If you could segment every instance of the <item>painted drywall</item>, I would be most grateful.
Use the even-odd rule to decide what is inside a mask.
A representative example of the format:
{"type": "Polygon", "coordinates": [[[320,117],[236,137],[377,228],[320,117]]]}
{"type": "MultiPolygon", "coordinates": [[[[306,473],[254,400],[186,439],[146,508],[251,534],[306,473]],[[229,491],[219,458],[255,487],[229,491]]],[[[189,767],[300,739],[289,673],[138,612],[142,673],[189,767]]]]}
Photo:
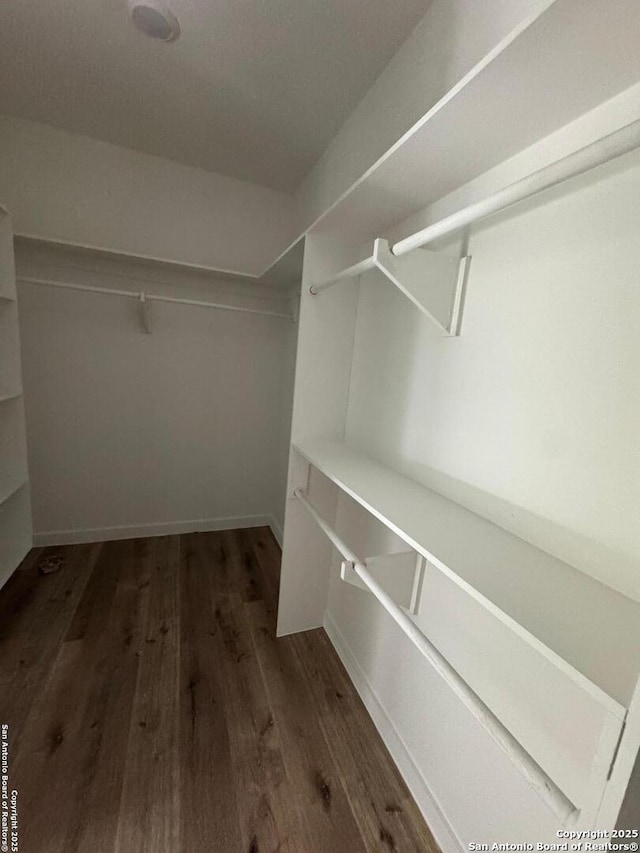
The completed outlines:
{"type": "Polygon", "coordinates": [[[148,38],[131,24],[125,2],[87,3],[83,0],[66,0],[61,5],[24,3],[0,6],[0,29],[2,33],[0,111],[41,122],[286,192],[295,188],[350,112],[423,15],[429,0],[404,0],[399,4],[382,0],[325,0],[321,3],[277,0],[277,5],[257,0],[228,3],[193,0],[171,4],[180,21],[181,36],[168,47],[148,38]]]}
{"type": "Polygon", "coordinates": [[[18,234],[203,267],[255,275],[262,272],[289,244],[295,235],[293,199],[287,194],[63,131],[45,125],[0,116],[0,198],[12,213],[14,230],[18,234]]]}
{"type": "MultiPolygon", "coordinates": [[[[286,330],[282,358],[279,406],[279,445],[275,462],[276,473],[273,480],[272,513],[274,521],[272,525],[273,532],[281,546],[283,542],[287,492],[287,485],[291,432],[294,386],[298,330],[297,321],[291,329],[286,330]]],[[[292,292],[289,304],[297,318],[299,300],[296,294],[292,292]]]]}
{"type": "Polygon", "coordinates": [[[152,335],[141,332],[136,303],[122,298],[56,290],[23,282],[27,276],[227,303],[287,312],[290,303],[281,291],[238,285],[189,272],[104,259],[19,245],[17,259],[27,432],[36,542],[67,541],[266,523],[282,528],[281,471],[284,415],[292,381],[290,351],[296,327],[290,320],[152,302],[151,306],[152,335]]]}
{"type": "Polygon", "coordinates": [[[424,17],[331,142],[328,148],[293,196],[27,120],[0,116],[0,196],[13,213],[15,231],[22,235],[250,275],[262,274],[279,255],[367,171],[419,118],[504,40],[512,37],[549,6],[552,0],[433,0],[424,17]]]}
{"type": "MultiPolygon", "coordinates": [[[[590,569],[630,593],[636,591],[640,572],[637,520],[640,509],[640,399],[632,366],[639,358],[640,295],[637,288],[640,173],[640,156],[636,153],[474,230],[467,242],[472,259],[461,338],[443,339],[391,285],[371,272],[360,283],[346,438],[410,476],[515,529],[538,544],[575,542],[574,555],[589,558],[589,542],[602,560],[590,569]]],[[[475,840],[552,841],[558,824],[552,816],[371,597],[340,582],[334,566],[326,623],[390,742],[400,744],[395,756],[420,782],[414,790],[425,811],[437,811],[463,848],[475,840]]],[[[336,526],[356,551],[366,556],[399,544],[344,496],[338,504],[336,526]]],[[[444,605],[444,592],[430,586],[424,607],[444,605]]],[[[464,620],[449,627],[454,634],[468,630],[464,620]]]]}
{"type": "Polygon", "coordinates": [[[10,215],[0,206],[0,588],[6,582],[15,568],[29,551],[32,538],[24,407],[22,395],[22,381],[18,313],[16,297],[14,254],[10,215]]]}
{"type": "Polygon", "coordinates": [[[308,227],[342,196],[405,133],[480,62],[484,60],[506,39],[512,38],[551,5],[554,0],[433,0],[421,21],[335,136],[321,157],[302,183],[296,194],[301,227],[308,227]]]}

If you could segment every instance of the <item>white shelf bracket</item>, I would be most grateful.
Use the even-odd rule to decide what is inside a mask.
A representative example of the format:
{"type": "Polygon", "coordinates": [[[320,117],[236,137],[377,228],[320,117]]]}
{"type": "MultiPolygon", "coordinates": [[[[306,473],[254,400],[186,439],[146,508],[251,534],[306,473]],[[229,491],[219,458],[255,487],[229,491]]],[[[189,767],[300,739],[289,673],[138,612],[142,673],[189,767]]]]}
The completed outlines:
{"type": "Polygon", "coordinates": [[[374,241],[373,257],[374,267],[380,270],[444,335],[452,337],[460,335],[464,296],[470,259],[470,255],[459,259],[441,252],[436,252],[426,249],[419,249],[399,257],[392,254],[388,241],[379,238],[374,241]]]}
{"type": "Polygon", "coordinates": [[[414,572],[413,583],[408,611],[415,616],[419,616],[423,588],[426,571],[426,559],[420,554],[416,554],[416,563],[414,572]]]}
{"type": "Polygon", "coordinates": [[[145,293],[141,292],[138,297],[139,315],[140,323],[142,331],[147,334],[151,334],[151,328],[149,306],[145,293]]]}
{"type": "MultiPolygon", "coordinates": [[[[411,550],[402,552],[369,557],[364,560],[364,564],[373,577],[398,605],[413,615],[417,615],[424,573],[424,557],[411,550]]],[[[342,580],[365,591],[370,594],[370,590],[360,577],[356,571],[354,563],[348,560],[342,560],[340,574],[342,580]]]]}
{"type": "Polygon", "coordinates": [[[292,296],[290,300],[291,318],[293,324],[295,325],[298,321],[299,316],[300,300],[298,294],[292,296]]]}

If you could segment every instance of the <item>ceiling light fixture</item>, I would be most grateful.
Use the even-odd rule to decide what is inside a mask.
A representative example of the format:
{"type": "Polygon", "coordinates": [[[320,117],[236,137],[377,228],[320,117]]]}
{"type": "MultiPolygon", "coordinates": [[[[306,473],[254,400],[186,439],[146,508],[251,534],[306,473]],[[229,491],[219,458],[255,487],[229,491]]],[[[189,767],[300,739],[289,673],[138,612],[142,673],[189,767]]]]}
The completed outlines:
{"type": "Polygon", "coordinates": [[[166,42],[176,41],[180,34],[180,28],[177,18],[163,3],[152,0],[129,0],[129,5],[133,22],[140,31],[153,38],[166,42]]]}

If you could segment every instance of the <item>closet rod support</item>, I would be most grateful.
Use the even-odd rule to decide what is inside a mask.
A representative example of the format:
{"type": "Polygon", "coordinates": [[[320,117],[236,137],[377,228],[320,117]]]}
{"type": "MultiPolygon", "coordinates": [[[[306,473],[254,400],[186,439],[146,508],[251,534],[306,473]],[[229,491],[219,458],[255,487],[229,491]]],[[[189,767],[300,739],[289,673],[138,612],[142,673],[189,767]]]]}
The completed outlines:
{"type": "Polygon", "coordinates": [[[459,337],[464,289],[470,257],[457,258],[444,253],[424,249],[407,258],[397,258],[392,254],[388,241],[381,238],[375,238],[371,256],[341,271],[332,278],[310,286],[310,293],[315,296],[330,287],[375,268],[389,281],[444,335],[450,337],[459,337]]]}
{"type": "Polygon", "coordinates": [[[553,811],[565,826],[573,826],[579,816],[579,811],[488,707],[415,624],[382,588],[368,571],[365,565],[314,508],[301,489],[294,489],[294,495],[346,561],[353,565],[354,570],[370,591],[476,719],[519,769],[532,787],[553,811]]]}
{"type": "Polygon", "coordinates": [[[144,292],[142,292],[138,295],[139,303],[139,314],[142,331],[147,334],[151,334],[151,330],[149,310],[149,306],[144,292]]]}

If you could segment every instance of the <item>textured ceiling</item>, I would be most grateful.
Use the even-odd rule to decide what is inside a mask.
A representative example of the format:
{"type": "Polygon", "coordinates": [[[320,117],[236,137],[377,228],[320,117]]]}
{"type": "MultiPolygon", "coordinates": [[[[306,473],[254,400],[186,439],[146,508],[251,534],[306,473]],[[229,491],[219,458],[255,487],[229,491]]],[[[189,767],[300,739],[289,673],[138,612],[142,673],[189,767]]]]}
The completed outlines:
{"type": "Polygon", "coordinates": [[[183,36],[172,45],[154,41],[137,31],[130,20],[125,0],[4,0],[0,5],[0,112],[49,123],[68,130],[285,191],[294,189],[428,8],[429,0],[171,0],[170,6],[179,19],[183,36]]]}

